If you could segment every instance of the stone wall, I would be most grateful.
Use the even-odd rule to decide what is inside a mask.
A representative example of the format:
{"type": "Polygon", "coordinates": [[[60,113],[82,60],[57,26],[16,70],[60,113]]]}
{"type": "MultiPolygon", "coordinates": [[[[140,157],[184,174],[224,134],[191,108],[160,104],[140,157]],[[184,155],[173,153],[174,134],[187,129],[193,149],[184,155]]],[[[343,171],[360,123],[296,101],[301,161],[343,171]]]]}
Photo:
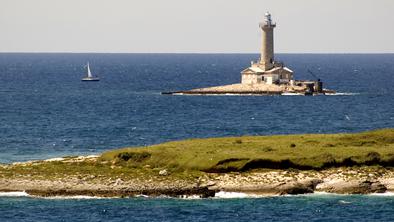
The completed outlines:
{"type": "Polygon", "coordinates": [[[262,75],[252,74],[244,73],[243,72],[242,77],[241,83],[244,84],[255,84],[262,83],[262,75]]]}

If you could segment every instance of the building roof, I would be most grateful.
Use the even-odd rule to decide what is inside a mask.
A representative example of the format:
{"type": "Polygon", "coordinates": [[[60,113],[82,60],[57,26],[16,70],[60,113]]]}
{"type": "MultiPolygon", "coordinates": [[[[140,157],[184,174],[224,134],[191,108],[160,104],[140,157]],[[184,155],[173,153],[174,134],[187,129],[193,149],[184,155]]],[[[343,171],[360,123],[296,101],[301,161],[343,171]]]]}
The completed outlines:
{"type": "Polygon", "coordinates": [[[249,69],[253,71],[253,72],[260,73],[264,72],[264,70],[259,67],[250,67],[249,69]]]}
{"type": "Polygon", "coordinates": [[[264,70],[259,67],[250,67],[246,68],[246,69],[242,71],[242,73],[245,72],[250,71],[256,73],[261,73],[261,74],[265,72],[264,70]]]}
{"type": "Polygon", "coordinates": [[[288,72],[293,73],[293,71],[286,67],[275,67],[275,68],[265,71],[265,73],[272,73],[276,72],[280,70],[284,70],[288,72]]]}
{"type": "Polygon", "coordinates": [[[253,67],[248,67],[248,68],[242,71],[242,73],[250,71],[257,74],[271,74],[279,71],[280,70],[284,70],[288,72],[293,73],[293,71],[286,67],[275,67],[269,70],[265,71],[261,68],[259,67],[255,67],[251,66],[253,67]]]}
{"type": "Polygon", "coordinates": [[[287,67],[284,67],[284,71],[285,70],[289,72],[293,73],[293,71],[287,67]]]}

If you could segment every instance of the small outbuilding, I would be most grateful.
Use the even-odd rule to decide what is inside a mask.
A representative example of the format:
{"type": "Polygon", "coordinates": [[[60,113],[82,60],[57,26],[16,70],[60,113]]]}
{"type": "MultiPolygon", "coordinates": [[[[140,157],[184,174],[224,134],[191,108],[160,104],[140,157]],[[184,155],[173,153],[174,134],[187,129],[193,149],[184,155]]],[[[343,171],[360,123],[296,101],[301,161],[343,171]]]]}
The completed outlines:
{"type": "Polygon", "coordinates": [[[252,66],[242,71],[241,74],[242,78],[241,83],[244,84],[259,84],[263,83],[268,84],[286,84],[290,83],[291,80],[293,80],[293,71],[286,67],[283,67],[282,64],[275,64],[275,65],[272,69],[266,70],[257,63],[252,62],[252,66]]]}

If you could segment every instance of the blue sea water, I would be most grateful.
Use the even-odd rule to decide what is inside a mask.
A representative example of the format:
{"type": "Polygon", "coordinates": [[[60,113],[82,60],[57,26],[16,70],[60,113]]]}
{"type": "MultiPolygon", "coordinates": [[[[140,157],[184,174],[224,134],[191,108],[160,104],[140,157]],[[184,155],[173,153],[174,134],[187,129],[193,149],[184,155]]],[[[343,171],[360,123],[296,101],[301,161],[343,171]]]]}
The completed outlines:
{"type": "Polygon", "coordinates": [[[298,96],[162,96],[160,92],[235,83],[240,82],[240,71],[249,65],[250,60],[256,59],[259,55],[247,54],[0,54],[0,162],[9,162],[81,154],[95,154],[113,148],[146,145],[181,139],[226,136],[281,134],[298,133],[324,133],[353,132],[394,126],[394,54],[372,55],[353,55],[281,54],[277,57],[294,70],[297,78],[304,79],[314,78],[306,71],[310,69],[322,79],[326,87],[351,95],[306,97],[298,96]],[[93,72],[101,77],[101,82],[81,82],[80,79],[87,73],[83,66],[89,60],[93,72]]]}
{"type": "MultiPolygon", "coordinates": [[[[140,146],[182,139],[226,136],[313,133],[355,132],[394,126],[394,54],[280,54],[276,57],[296,72],[295,76],[300,79],[313,79],[307,70],[311,70],[323,80],[326,87],[345,94],[334,96],[165,96],[159,92],[236,83],[240,81],[240,71],[259,56],[251,54],[14,54],[0,53],[0,163],[73,155],[97,154],[105,150],[128,146],[140,146]],[[101,82],[80,82],[86,71],[83,65],[90,61],[92,72],[100,76],[101,82]]],[[[80,221],[92,220],[115,221],[140,220],[151,221],[195,219],[200,220],[244,221],[269,219],[282,220],[338,219],[343,216],[349,220],[390,220],[393,216],[393,197],[354,196],[341,198],[353,203],[345,206],[338,204],[338,197],[299,197],[223,200],[176,200],[172,199],[146,200],[135,199],[117,200],[49,200],[25,198],[0,198],[0,220],[55,220],[78,221],[66,216],[78,211],[80,221]]]]}
{"type": "Polygon", "coordinates": [[[268,197],[263,198],[188,200],[181,199],[159,198],[154,199],[144,198],[118,199],[49,199],[23,198],[0,198],[0,221],[108,221],[112,222],[129,221],[210,221],[224,222],[233,221],[329,221],[392,221],[394,217],[394,196],[370,196],[319,195],[300,195],[302,196],[268,197]]]}

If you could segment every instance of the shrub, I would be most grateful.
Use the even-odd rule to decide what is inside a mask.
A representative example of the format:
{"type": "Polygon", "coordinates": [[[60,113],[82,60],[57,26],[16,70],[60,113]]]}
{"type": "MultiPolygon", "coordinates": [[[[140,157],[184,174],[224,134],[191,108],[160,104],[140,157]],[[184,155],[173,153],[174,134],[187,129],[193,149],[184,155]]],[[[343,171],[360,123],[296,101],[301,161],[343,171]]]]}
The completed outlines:
{"type": "Polygon", "coordinates": [[[237,139],[236,141],[235,139],[235,144],[242,144],[242,140],[241,139],[237,139]]]}
{"type": "Polygon", "coordinates": [[[125,161],[141,162],[151,157],[151,154],[148,152],[122,152],[117,155],[117,159],[125,161]]]}
{"type": "Polygon", "coordinates": [[[265,152],[270,152],[274,151],[274,149],[268,146],[266,148],[265,146],[262,150],[265,152]]]}

